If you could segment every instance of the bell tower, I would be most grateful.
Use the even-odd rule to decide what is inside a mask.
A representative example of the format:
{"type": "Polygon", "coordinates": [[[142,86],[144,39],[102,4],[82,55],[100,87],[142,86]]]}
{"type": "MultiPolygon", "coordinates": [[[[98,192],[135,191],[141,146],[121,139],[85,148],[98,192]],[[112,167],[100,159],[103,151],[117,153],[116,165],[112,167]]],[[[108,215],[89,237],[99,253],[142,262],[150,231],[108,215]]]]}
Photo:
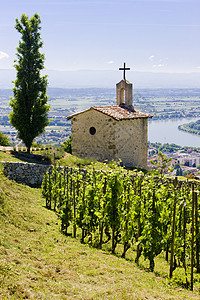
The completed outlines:
{"type": "Polygon", "coordinates": [[[124,68],[119,68],[119,70],[123,70],[124,71],[124,75],[122,80],[118,83],[116,84],[117,96],[117,105],[121,106],[132,107],[133,107],[133,90],[132,83],[126,80],[125,73],[126,70],[130,70],[130,68],[126,68],[126,64],[124,62],[124,68]]]}

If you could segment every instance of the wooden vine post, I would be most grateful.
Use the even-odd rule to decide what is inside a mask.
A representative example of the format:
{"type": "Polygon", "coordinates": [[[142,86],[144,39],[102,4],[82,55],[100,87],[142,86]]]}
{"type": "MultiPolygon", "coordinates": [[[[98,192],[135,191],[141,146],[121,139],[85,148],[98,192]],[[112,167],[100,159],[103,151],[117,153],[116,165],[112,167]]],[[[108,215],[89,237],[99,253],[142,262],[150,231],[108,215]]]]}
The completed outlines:
{"type": "Polygon", "coordinates": [[[176,189],[177,183],[177,177],[175,177],[174,185],[175,187],[174,204],[173,207],[173,214],[172,229],[172,233],[171,250],[170,266],[170,270],[169,277],[172,278],[172,276],[174,268],[174,248],[175,232],[175,227],[176,211],[176,201],[177,193],[176,189]]]}
{"type": "Polygon", "coordinates": [[[69,170],[67,166],[67,171],[66,172],[67,174],[66,187],[65,193],[68,201],[69,198],[69,170]]]}
{"type": "MultiPolygon", "coordinates": [[[[85,200],[85,188],[86,184],[85,180],[86,180],[84,176],[83,183],[83,188],[82,197],[83,207],[85,207],[85,202],[84,204],[85,200]]],[[[82,226],[82,230],[81,243],[84,243],[85,233],[85,229],[83,224],[82,226]]],[[[83,219],[83,216],[82,217],[83,219]]]]}
{"type": "Polygon", "coordinates": [[[47,207],[49,209],[51,209],[51,201],[52,191],[51,174],[50,167],[49,169],[49,173],[48,171],[49,179],[48,177],[49,183],[49,197],[47,207]]]}
{"type": "Polygon", "coordinates": [[[200,248],[199,250],[200,245],[199,236],[199,223],[198,218],[199,220],[198,211],[198,203],[197,194],[195,191],[195,204],[194,202],[195,206],[195,228],[196,236],[195,234],[196,238],[196,265],[197,273],[200,273],[199,256],[199,252],[200,248]]]}
{"type": "MultiPolygon", "coordinates": [[[[64,190],[65,206],[66,213],[68,209],[68,204],[69,200],[68,195],[68,185],[69,179],[68,168],[68,166],[66,171],[66,167],[64,167],[64,190]],[[67,175],[67,181],[66,178],[66,173],[67,175]]],[[[65,228],[65,234],[67,235],[68,226],[65,226],[64,223],[64,221],[62,225],[64,230],[64,226],[65,228]]]]}
{"type": "MultiPolygon", "coordinates": [[[[99,246],[100,250],[102,248],[103,238],[103,233],[104,223],[105,209],[105,205],[103,202],[103,212],[102,212],[103,214],[102,219],[100,223],[100,237],[99,246]]],[[[105,196],[107,187],[107,180],[105,176],[105,180],[103,188],[103,197],[105,196]]]]}
{"type": "Polygon", "coordinates": [[[194,260],[194,209],[195,197],[194,184],[192,184],[192,217],[191,215],[192,219],[192,226],[191,231],[192,235],[191,246],[191,289],[193,292],[193,276],[194,260]]]}
{"type": "MultiPolygon", "coordinates": [[[[114,254],[117,243],[116,225],[117,224],[112,224],[112,253],[114,254]]],[[[115,205],[115,210],[117,205],[116,202],[117,201],[118,201],[117,197],[118,199],[117,191],[115,190],[113,191],[112,192],[112,198],[115,198],[111,200],[116,203],[114,204],[113,202],[112,205],[115,205]]],[[[114,184],[116,190],[117,179],[117,176],[115,176],[115,182],[114,184]]]]}
{"type": "Polygon", "coordinates": [[[186,200],[184,196],[183,209],[183,266],[185,271],[186,287],[188,288],[187,270],[186,261],[186,200]]]}
{"type": "Polygon", "coordinates": [[[142,189],[141,191],[142,187],[142,180],[140,180],[139,187],[139,195],[140,197],[139,208],[137,222],[137,235],[136,240],[138,244],[137,245],[137,254],[135,259],[135,263],[138,264],[139,264],[139,259],[141,255],[142,250],[140,244],[138,242],[139,239],[141,234],[141,219],[140,221],[141,217],[141,205],[142,189]]]}
{"type": "MultiPolygon", "coordinates": [[[[126,240],[124,243],[124,250],[121,257],[124,258],[125,258],[125,255],[127,251],[130,247],[129,240],[126,240]]],[[[128,185],[127,193],[127,197],[126,201],[125,206],[126,211],[129,211],[129,203],[130,205],[129,200],[130,200],[129,198],[130,188],[128,185]]],[[[128,221],[129,221],[127,216],[124,218],[126,218],[125,223],[125,232],[127,232],[128,226],[128,221]]]]}
{"type": "Polygon", "coordinates": [[[62,175],[60,167],[59,169],[59,173],[60,171],[59,178],[59,205],[62,206],[63,202],[62,204],[63,199],[62,194],[61,188],[62,190],[62,175]]]}
{"type": "Polygon", "coordinates": [[[73,237],[76,238],[76,193],[75,186],[75,182],[73,179],[73,223],[74,221],[73,228],[73,237]]]}
{"type": "Polygon", "coordinates": [[[53,183],[53,187],[55,187],[56,185],[56,192],[54,188],[53,189],[53,195],[54,211],[56,211],[57,204],[57,170],[55,165],[54,164],[54,169],[52,173],[53,183]]]}

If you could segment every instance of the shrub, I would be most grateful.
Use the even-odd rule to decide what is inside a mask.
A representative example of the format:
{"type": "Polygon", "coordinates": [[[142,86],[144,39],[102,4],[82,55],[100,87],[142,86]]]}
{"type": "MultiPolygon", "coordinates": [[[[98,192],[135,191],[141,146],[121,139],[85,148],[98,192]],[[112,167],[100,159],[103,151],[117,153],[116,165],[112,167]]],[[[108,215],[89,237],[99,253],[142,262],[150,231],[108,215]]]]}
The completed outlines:
{"type": "Polygon", "coordinates": [[[68,139],[69,140],[64,141],[63,146],[65,152],[72,154],[72,139],[71,134],[68,139]]]}
{"type": "Polygon", "coordinates": [[[7,146],[11,145],[11,144],[8,137],[4,134],[1,132],[0,133],[0,146],[7,146]]]}

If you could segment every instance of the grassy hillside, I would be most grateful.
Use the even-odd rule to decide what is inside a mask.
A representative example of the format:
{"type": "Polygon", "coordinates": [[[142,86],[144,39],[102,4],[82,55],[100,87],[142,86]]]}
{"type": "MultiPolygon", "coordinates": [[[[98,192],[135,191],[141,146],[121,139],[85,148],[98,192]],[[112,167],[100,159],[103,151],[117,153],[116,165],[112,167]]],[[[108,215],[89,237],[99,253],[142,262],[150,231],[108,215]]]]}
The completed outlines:
{"type": "Polygon", "coordinates": [[[24,162],[36,163],[49,164],[54,164],[54,154],[55,156],[55,163],[58,165],[71,167],[76,168],[80,167],[82,168],[102,170],[102,169],[106,170],[110,170],[114,168],[116,168],[116,162],[109,162],[105,163],[99,162],[91,158],[82,159],[65,152],[62,148],[57,149],[57,148],[50,148],[38,151],[33,151],[32,150],[31,155],[27,155],[27,154],[24,150],[26,149],[25,148],[20,150],[19,152],[6,149],[5,147],[0,147],[0,161],[24,162]]]}
{"type": "Polygon", "coordinates": [[[167,276],[163,276],[162,271],[163,265],[157,264],[160,269],[156,269],[155,273],[150,273],[144,263],[139,269],[131,259],[131,252],[127,260],[111,255],[107,252],[91,248],[87,245],[83,245],[77,240],[65,236],[61,234],[59,221],[54,212],[47,210],[44,206],[44,199],[42,199],[40,189],[33,189],[13,182],[4,177],[1,169],[0,174],[0,299],[21,299],[25,298],[30,299],[199,299],[198,282],[195,286],[195,289],[193,293],[173,284],[168,281],[167,276]]]}

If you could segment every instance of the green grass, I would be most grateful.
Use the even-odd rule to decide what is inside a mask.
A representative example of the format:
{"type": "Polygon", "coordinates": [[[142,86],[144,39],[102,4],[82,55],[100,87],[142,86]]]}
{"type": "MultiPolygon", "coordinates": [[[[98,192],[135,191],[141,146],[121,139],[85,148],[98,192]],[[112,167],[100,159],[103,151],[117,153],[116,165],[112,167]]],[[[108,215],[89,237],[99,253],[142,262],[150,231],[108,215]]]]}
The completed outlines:
{"type": "Polygon", "coordinates": [[[119,245],[116,255],[111,255],[108,250],[99,250],[80,243],[79,238],[75,239],[63,235],[60,231],[60,223],[56,215],[53,211],[47,210],[44,206],[44,200],[41,196],[41,190],[32,188],[10,181],[4,177],[1,170],[0,175],[0,299],[118,299],[199,299],[199,285],[196,281],[193,293],[188,291],[179,286],[169,282],[167,275],[167,271],[168,267],[162,257],[156,260],[156,264],[155,273],[149,273],[146,262],[142,260],[139,269],[133,261],[135,255],[133,250],[128,251],[126,260],[118,256],[121,250],[119,245]]]}
{"type": "Polygon", "coordinates": [[[11,161],[15,162],[20,161],[19,159],[15,157],[16,156],[10,153],[12,152],[8,151],[7,151],[3,149],[4,150],[0,150],[0,161],[11,161]]]}
{"type": "Polygon", "coordinates": [[[104,163],[96,161],[95,159],[91,158],[82,159],[74,156],[65,152],[62,148],[63,147],[57,148],[47,147],[42,150],[35,150],[30,153],[35,154],[35,158],[31,159],[31,158],[25,156],[26,152],[22,151],[23,149],[22,150],[21,148],[19,152],[8,151],[4,150],[0,150],[0,161],[18,161],[29,162],[48,163],[54,164],[54,152],[55,154],[55,162],[56,164],[60,164],[62,166],[66,166],[76,168],[80,168],[78,167],[90,169],[96,168],[94,169],[99,170],[112,170],[112,169],[117,167],[117,163],[113,161],[104,163]],[[23,154],[20,158],[20,152],[24,153],[23,154]],[[43,159],[40,158],[43,157],[43,159]]]}

